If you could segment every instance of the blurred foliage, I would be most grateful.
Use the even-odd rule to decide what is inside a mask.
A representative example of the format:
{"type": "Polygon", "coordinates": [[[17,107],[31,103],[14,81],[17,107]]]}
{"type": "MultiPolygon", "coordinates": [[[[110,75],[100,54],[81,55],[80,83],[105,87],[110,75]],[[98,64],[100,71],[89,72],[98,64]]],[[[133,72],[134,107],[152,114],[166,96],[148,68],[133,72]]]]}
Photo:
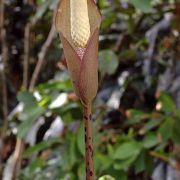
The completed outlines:
{"type": "MultiPolygon", "coordinates": [[[[150,1],[146,0],[99,0],[98,5],[101,10],[103,19],[100,37],[99,64],[99,91],[95,101],[93,110],[94,142],[95,151],[94,158],[96,179],[105,180],[150,179],[155,166],[155,160],[162,161],[170,165],[171,159],[179,160],[180,131],[180,110],[173,99],[173,95],[166,91],[158,91],[159,81],[164,72],[171,66],[172,54],[176,54],[177,50],[173,48],[177,43],[176,33],[177,31],[178,18],[176,18],[167,32],[163,32],[157,37],[156,48],[156,52],[154,52],[152,65],[148,71],[144,71],[147,52],[150,43],[145,35],[148,30],[162,19],[166,13],[174,13],[174,6],[176,2],[169,0],[154,0],[150,1]],[[115,95],[114,106],[110,103],[115,95]],[[119,105],[115,107],[117,101],[119,105]]],[[[23,105],[23,109],[11,117],[9,121],[9,133],[13,133],[18,137],[26,139],[30,132],[35,134],[36,138],[34,145],[28,145],[23,154],[23,158],[25,162],[19,173],[19,180],[50,180],[85,180],[84,149],[84,132],[82,118],[82,109],[80,104],[74,94],[67,70],[61,60],[59,61],[62,50],[59,45],[60,41],[56,38],[50,48],[36,86],[33,92],[29,92],[19,85],[22,80],[21,76],[23,71],[22,67],[23,55],[23,46],[18,44],[23,42],[23,38],[11,37],[9,36],[8,43],[8,47],[15,46],[18,54],[10,54],[10,61],[16,60],[10,65],[9,72],[9,94],[10,99],[9,108],[12,109],[19,103],[23,105]],[[51,124],[57,117],[61,118],[64,124],[62,132],[55,137],[43,138],[45,133],[50,126],[42,132],[33,132],[31,130],[34,124],[44,117],[45,121],[44,124],[50,120],[51,124]],[[18,78],[13,80],[14,72],[18,78]],[[16,40],[11,44],[13,38],[16,40]],[[38,136],[39,133],[42,137],[38,136]]],[[[52,20],[53,15],[52,10],[57,6],[58,0],[38,0],[32,9],[34,13],[29,13],[25,21],[30,21],[35,22],[33,29],[33,33],[34,41],[31,48],[29,68],[31,75],[35,66],[38,53],[47,36],[52,20]]],[[[12,6],[14,9],[18,6],[15,0],[6,5],[8,11],[12,6]]],[[[19,18],[19,27],[14,27],[17,31],[20,26],[23,30],[24,26],[19,18]]],[[[10,19],[8,24],[10,29],[12,18],[7,16],[10,19]]]]}
{"type": "MultiPolygon", "coordinates": [[[[174,144],[180,144],[179,135],[180,132],[178,124],[180,121],[180,109],[177,109],[171,98],[166,93],[162,93],[158,99],[158,104],[161,108],[159,110],[146,113],[136,109],[127,110],[127,120],[120,124],[116,125],[118,129],[114,129],[112,128],[105,131],[99,131],[102,125],[101,120],[105,111],[101,110],[94,123],[94,139],[95,153],[94,157],[96,174],[97,176],[105,174],[109,174],[116,179],[128,179],[128,172],[131,168],[137,175],[143,172],[149,175],[152,173],[154,163],[153,158],[161,158],[169,161],[170,157],[174,158],[178,157],[178,153],[168,152],[167,149],[169,145],[169,142],[174,142],[174,144]]],[[[59,139],[53,139],[45,140],[27,149],[24,153],[25,158],[31,159],[31,162],[21,171],[21,179],[48,179],[50,176],[53,180],[58,178],[67,179],[84,179],[85,174],[84,173],[84,130],[82,121],[78,123],[75,131],[67,130],[64,136],[59,139]],[[36,154],[44,150],[50,150],[51,152],[46,160],[36,156],[32,159],[34,153],[36,154]]],[[[27,122],[32,123],[28,119],[20,124],[18,132],[22,132],[27,131],[27,126],[22,125],[27,122]]],[[[57,110],[48,109],[48,104],[46,104],[42,107],[53,113],[57,114],[57,110]]],[[[109,176],[105,176],[99,179],[114,179],[109,176]]],[[[41,109],[36,108],[40,115],[42,113],[41,109]]],[[[72,102],[68,102],[65,106],[71,106],[72,102]]],[[[26,94],[23,91],[19,96],[26,94]]],[[[25,107],[22,114],[26,112],[25,107]]],[[[59,113],[61,116],[61,109],[59,109],[59,113]]],[[[46,99],[46,95],[41,97],[46,99]]],[[[82,111],[79,111],[81,116],[82,111]]],[[[71,109],[66,112],[69,113],[71,109]]],[[[63,118],[63,112],[62,114],[62,120],[63,118]]]]}

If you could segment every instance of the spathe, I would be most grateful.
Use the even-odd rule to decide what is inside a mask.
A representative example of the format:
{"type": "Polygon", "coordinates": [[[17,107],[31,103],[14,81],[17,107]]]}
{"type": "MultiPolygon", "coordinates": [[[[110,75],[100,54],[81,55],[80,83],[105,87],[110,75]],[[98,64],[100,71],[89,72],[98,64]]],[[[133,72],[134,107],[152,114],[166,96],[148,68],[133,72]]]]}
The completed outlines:
{"type": "Polygon", "coordinates": [[[56,27],[60,34],[60,38],[62,43],[67,64],[68,68],[75,91],[77,95],[81,100],[84,105],[90,104],[96,95],[98,86],[98,63],[97,59],[98,55],[98,43],[99,31],[101,20],[101,16],[99,11],[94,1],[95,0],[87,0],[88,4],[88,12],[90,24],[91,34],[87,45],[86,45],[82,59],[78,56],[77,49],[74,44],[71,37],[70,28],[70,0],[61,0],[61,1],[56,18],[56,27]]]}

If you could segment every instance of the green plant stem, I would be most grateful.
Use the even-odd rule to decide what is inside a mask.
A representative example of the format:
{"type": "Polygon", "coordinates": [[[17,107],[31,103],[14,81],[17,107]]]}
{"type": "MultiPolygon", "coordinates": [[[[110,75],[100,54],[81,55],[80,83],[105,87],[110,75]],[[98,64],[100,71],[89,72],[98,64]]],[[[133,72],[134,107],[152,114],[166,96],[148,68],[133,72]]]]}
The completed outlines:
{"type": "Polygon", "coordinates": [[[93,140],[92,123],[92,118],[91,105],[87,105],[89,106],[84,107],[84,122],[85,138],[85,154],[86,170],[86,180],[94,180],[94,173],[93,156],[93,140]]]}

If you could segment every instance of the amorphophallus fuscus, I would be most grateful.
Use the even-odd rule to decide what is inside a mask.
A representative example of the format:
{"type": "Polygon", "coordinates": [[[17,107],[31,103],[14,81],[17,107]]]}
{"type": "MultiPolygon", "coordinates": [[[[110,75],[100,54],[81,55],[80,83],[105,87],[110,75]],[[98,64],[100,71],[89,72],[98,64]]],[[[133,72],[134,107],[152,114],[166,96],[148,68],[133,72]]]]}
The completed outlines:
{"type": "Polygon", "coordinates": [[[92,123],[91,106],[92,102],[96,95],[98,86],[98,48],[99,32],[101,21],[101,16],[99,11],[94,0],[61,0],[57,13],[55,22],[56,24],[56,28],[60,35],[60,38],[62,43],[67,65],[74,88],[77,95],[80,99],[83,105],[84,109],[85,138],[85,146],[86,152],[85,156],[86,162],[86,180],[93,180],[94,176],[93,163],[93,154],[92,131],[92,123]]]}

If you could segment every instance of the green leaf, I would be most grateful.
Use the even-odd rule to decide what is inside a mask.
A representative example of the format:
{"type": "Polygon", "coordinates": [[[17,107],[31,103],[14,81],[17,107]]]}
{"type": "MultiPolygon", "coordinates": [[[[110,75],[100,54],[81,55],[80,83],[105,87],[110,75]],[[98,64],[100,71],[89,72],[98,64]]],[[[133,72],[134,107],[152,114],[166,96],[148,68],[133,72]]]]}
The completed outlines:
{"type": "Polygon", "coordinates": [[[76,153],[77,152],[76,149],[76,137],[74,136],[73,135],[70,142],[69,151],[70,164],[73,166],[76,161],[77,158],[76,153]]]}
{"type": "Polygon", "coordinates": [[[177,117],[178,117],[180,121],[180,109],[176,109],[176,113],[175,111],[177,117]]]}
{"type": "Polygon", "coordinates": [[[180,132],[179,127],[174,126],[176,127],[173,128],[172,139],[174,142],[175,143],[180,144],[180,132]]]}
{"type": "Polygon", "coordinates": [[[99,0],[98,3],[99,7],[102,9],[108,7],[109,2],[107,1],[109,0],[99,0]]]}
{"type": "Polygon", "coordinates": [[[121,160],[132,157],[136,157],[140,152],[142,148],[142,144],[134,141],[130,141],[132,142],[126,142],[122,144],[121,143],[115,152],[114,157],[114,159],[123,159],[121,160]]]}
{"type": "Polygon", "coordinates": [[[136,174],[140,173],[144,171],[148,174],[151,174],[151,172],[153,168],[153,163],[154,165],[153,161],[154,159],[149,155],[149,151],[147,150],[143,150],[139,155],[136,160],[134,164],[136,174]]]}
{"type": "Polygon", "coordinates": [[[43,159],[39,157],[31,161],[28,167],[29,169],[29,173],[32,173],[36,170],[40,168],[42,168],[46,165],[46,161],[43,159]]]}
{"type": "Polygon", "coordinates": [[[156,135],[154,134],[156,133],[150,133],[150,132],[146,134],[143,140],[143,144],[145,148],[149,148],[148,149],[153,147],[157,145],[158,144],[158,140],[156,135]]]}
{"type": "Polygon", "coordinates": [[[37,89],[40,91],[45,91],[49,90],[47,91],[59,90],[66,91],[64,90],[68,91],[66,90],[72,90],[72,84],[70,80],[68,79],[69,80],[61,81],[57,81],[49,82],[38,85],[37,89]]]}
{"type": "Polygon", "coordinates": [[[149,0],[129,0],[130,3],[136,7],[134,8],[136,8],[140,10],[145,13],[149,13],[152,12],[152,8],[151,1],[149,0]]]}
{"type": "Polygon", "coordinates": [[[75,174],[71,172],[67,172],[62,175],[63,177],[61,179],[61,176],[59,180],[75,180],[76,178],[75,174]]]}
{"type": "Polygon", "coordinates": [[[85,164],[86,163],[82,162],[78,169],[78,178],[79,176],[78,180],[84,180],[86,175],[85,174],[85,164]]]}
{"type": "Polygon", "coordinates": [[[33,96],[33,94],[27,91],[22,91],[18,93],[17,97],[18,101],[23,102],[25,107],[26,108],[30,108],[37,104],[36,98],[33,96]]]}
{"type": "Polygon", "coordinates": [[[99,172],[103,171],[107,171],[105,170],[108,169],[111,165],[112,167],[112,165],[114,161],[110,155],[106,155],[96,152],[94,158],[94,162],[95,170],[97,171],[101,171],[99,172]]]}
{"type": "Polygon", "coordinates": [[[124,123],[129,125],[139,123],[142,121],[147,119],[147,117],[148,119],[150,115],[146,113],[145,113],[142,111],[135,109],[130,109],[129,111],[128,109],[128,114],[131,114],[128,116],[130,116],[126,122],[124,123]]]}
{"type": "Polygon", "coordinates": [[[102,78],[105,74],[112,75],[114,73],[117,68],[119,63],[118,60],[118,59],[115,53],[111,50],[102,50],[101,52],[100,50],[99,57],[99,69],[102,76],[102,78]]]}
{"type": "Polygon", "coordinates": [[[171,113],[176,111],[176,106],[172,98],[167,94],[163,92],[161,92],[159,99],[158,99],[161,105],[161,109],[160,110],[167,113],[171,113]]]}
{"type": "Polygon", "coordinates": [[[117,18],[116,14],[111,13],[107,13],[109,14],[105,15],[106,19],[105,17],[102,23],[101,28],[106,29],[104,28],[108,28],[112,25],[113,21],[114,23],[117,18]]]}
{"type": "Polygon", "coordinates": [[[121,170],[116,170],[112,167],[107,170],[106,171],[105,175],[106,174],[111,175],[113,177],[117,180],[128,180],[127,175],[127,173],[121,170]]]}
{"type": "Polygon", "coordinates": [[[128,158],[121,160],[115,161],[113,167],[115,168],[113,169],[120,170],[126,170],[130,167],[137,157],[136,155],[134,156],[132,156],[128,158]]]}
{"type": "Polygon", "coordinates": [[[176,116],[178,116],[172,119],[173,126],[171,134],[172,134],[172,138],[175,143],[180,144],[180,137],[179,139],[180,135],[180,120],[179,113],[180,112],[176,111],[176,116]]]}
{"type": "Polygon", "coordinates": [[[23,109],[25,110],[21,113],[20,118],[23,122],[18,126],[18,131],[17,135],[22,138],[24,138],[28,132],[29,130],[32,126],[35,120],[41,116],[45,111],[45,108],[41,107],[40,107],[36,105],[37,106],[29,107],[29,109],[23,109]]]}
{"type": "Polygon", "coordinates": [[[141,153],[140,154],[136,160],[136,163],[134,163],[135,169],[136,174],[137,174],[145,170],[146,166],[146,161],[145,163],[146,156],[145,151],[141,151],[143,152],[141,153]]]}
{"type": "Polygon", "coordinates": [[[136,52],[134,50],[130,49],[126,50],[125,50],[120,53],[119,58],[122,60],[127,60],[132,59],[136,57],[136,52]]]}
{"type": "Polygon", "coordinates": [[[144,131],[147,132],[154,128],[157,128],[155,127],[159,126],[160,122],[161,124],[161,119],[160,118],[158,119],[151,119],[148,121],[147,122],[144,126],[144,131]]]}
{"type": "Polygon", "coordinates": [[[153,157],[149,155],[148,151],[147,150],[148,155],[147,153],[146,160],[146,173],[151,176],[154,168],[154,158],[153,157]]]}
{"type": "Polygon", "coordinates": [[[59,138],[52,138],[54,139],[49,139],[45,141],[43,141],[33,146],[28,148],[28,149],[25,150],[24,155],[26,157],[31,156],[34,154],[32,153],[37,153],[47,148],[50,148],[53,144],[60,143],[60,142],[59,138]]]}
{"type": "Polygon", "coordinates": [[[106,175],[101,177],[97,180],[115,180],[115,178],[109,175],[106,175]]]}
{"type": "Polygon", "coordinates": [[[45,111],[45,108],[40,106],[39,105],[36,99],[33,95],[33,94],[27,91],[21,91],[23,92],[19,92],[17,97],[20,102],[23,102],[24,106],[23,110],[19,117],[19,118],[22,122],[18,127],[18,133],[17,135],[22,138],[28,133],[28,131],[31,127],[36,119],[42,115],[45,111]]]}
{"type": "Polygon", "coordinates": [[[81,124],[78,130],[77,139],[77,144],[79,152],[84,156],[85,154],[85,150],[84,152],[85,147],[85,143],[84,140],[85,142],[84,137],[84,123],[81,123],[81,124]]]}
{"type": "Polygon", "coordinates": [[[61,167],[63,171],[70,171],[72,167],[72,165],[70,159],[69,153],[69,149],[70,148],[66,148],[68,147],[70,146],[69,145],[66,147],[66,146],[63,146],[62,148],[63,150],[61,152],[62,163],[61,167]]]}
{"type": "Polygon", "coordinates": [[[163,141],[167,141],[167,140],[172,138],[173,130],[173,126],[174,122],[173,124],[173,119],[169,117],[167,117],[160,127],[159,130],[159,132],[162,136],[163,141]]]}
{"type": "MultiPolygon", "coordinates": [[[[175,124],[176,127],[180,127],[180,111],[178,110],[176,110],[176,117],[174,118],[175,124]]],[[[179,130],[180,130],[180,129],[179,128],[179,130]]]]}
{"type": "Polygon", "coordinates": [[[76,120],[82,119],[82,112],[78,104],[79,103],[73,103],[72,102],[64,104],[61,108],[56,109],[52,109],[55,113],[60,115],[64,122],[68,123],[73,121],[76,120]]]}
{"type": "Polygon", "coordinates": [[[114,154],[114,149],[113,145],[109,144],[107,146],[107,151],[110,157],[111,156],[114,154]]]}

